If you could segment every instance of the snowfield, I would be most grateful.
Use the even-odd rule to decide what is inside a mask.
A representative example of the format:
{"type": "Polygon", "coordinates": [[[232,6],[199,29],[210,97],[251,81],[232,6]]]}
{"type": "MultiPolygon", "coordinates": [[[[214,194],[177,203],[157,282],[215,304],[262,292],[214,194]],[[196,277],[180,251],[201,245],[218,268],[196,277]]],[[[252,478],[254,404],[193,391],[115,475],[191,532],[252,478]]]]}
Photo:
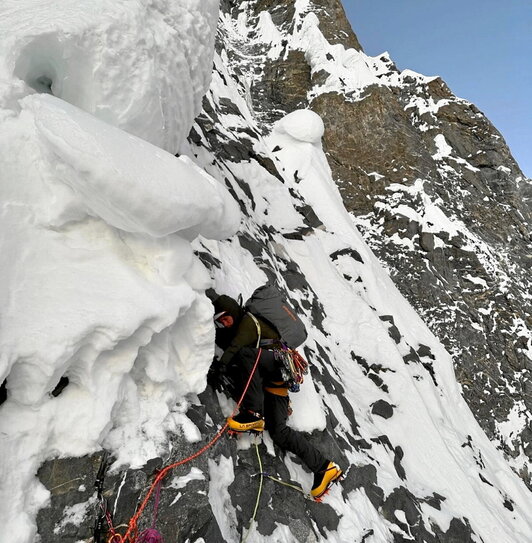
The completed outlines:
{"type": "MultiPolygon", "coordinates": [[[[270,158],[282,175],[280,180],[252,160],[219,164],[207,150],[184,143],[207,91],[211,100],[229,97],[249,120],[251,115],[229,75],[211,80],[213,57],[219,74],[226,70],[213,48],[218,12],[216,0],[90,0],[6,0],[0,8],[0,246],[0,383],[5,383],[8,398],[0,407],[0,542],[31,543],[37,540],[36,513],[49,501],[49,493],[35,476],[42,462],[53,457],[80,456],[105,448],[111,450],[118,466],[138,467],[166,450],[168,433],[181,429],[191,442],[201,437],[179,405],[203,391],[214,352],[213,308],[204,291],[211,286],[226,294],[248,296],[268,278],[260,262],[233,237],[239,228],[258,238],[259,227],[268,225],[273,236],[266,256],[283,285],[287,259],[297,264],[323,307],[323,332],[314,327],[309,308],[302,315],[310,333],[306,345],[310,353],[325,349],[331,366],[315,361],[319,375],[333,375],[342,390],[334,393],[310,375],[295,401],[291,424],[304,431],[325,429],[327,412],[338,422],[333,431],[348,445],[356,432],[369,441],[387,435],[396,449],[377,446],[368,453],[348,447],[344,453],[353,466],[376,465],[379,485],[387,495],[403,483],[419,496],[444,495],[439,509],[424,504],[422,518],[446,531],[453,519],[467,517],[479,543],[524,543],[532,532],[529,492],[482,432],[460,394],[449,355],[400,294],[360,236],[344,208],[321,145],[324,128],[320,117],[309,111],[296,111],[279,121],[268,138],[257,137],[256,151],[270,158]],[[353,353],[382,368],[387,393],[366,378],[364,367],[354,361],[353,353]],[[310,205],[322,226],[292,239],[281,235],[305,229],[299,205],[310,205]],[[240,205],[253,199],[230,180],[239,175],[247,180],[255,200],[242,218],[240,205]],[[393,406],[394,416],[387,419],[372,412],[376,402],[385,398],[393,406]],[[193,251],[200,248],[222,262],[209,271],[193,251]],[[427,347],[424,363],[406,364],[404,358],[427,347]],[[64,376],[70,383],[58,396],[51,394],[64,376]],[[405,478],[395,469],[400,448],[405,478]],[[391,338],[392,323],[400,332],[400,338],[391,338]],[[491,484],[487,487],[478,476],[481,471],[491,484]]],[[[360,488],[345,499],[333,492],[329,503],[342,520],[326,541],[392,542],[394,533],[408,534],[403,510],[395,513],[404,530],[382,517],[360,488]]],[[[214,516],[228,542],[239,538],[229,487],[234,478],[233,461],[222,456],[209,462],[208,474],[190,466],[189,475],[169,485],[182,493],[190,480],[205,481],[214,516]]],[[[339,76],[348,73],[361,88],[375,79],[378,66],[338,46],[339,76]]],[[[315,17],[308,15],[297,39],[312,48],[314,69],[319,69],[322,52],[315,17]]],[[[308,490],[312,477],[287,456],[286,463],[292,477],[308,490]]],[[[269,538],[254,532],[249,541],[290,541],[288,527],[279,524],[269,538]]],[[[80,522],[88,507],[80,502],[67,509],[65,522],[80,522]]],[[[227,133],[235,132],[242,117],[226,116],[227,133]]],[[[304,308],[305,292],[295,289],[290,295],[304,308]]],[[[263,19],[262,34],[271,35],[270,21],[263,19]]],[[[303,16],[307,2],[296,2],[303,16]]]]}

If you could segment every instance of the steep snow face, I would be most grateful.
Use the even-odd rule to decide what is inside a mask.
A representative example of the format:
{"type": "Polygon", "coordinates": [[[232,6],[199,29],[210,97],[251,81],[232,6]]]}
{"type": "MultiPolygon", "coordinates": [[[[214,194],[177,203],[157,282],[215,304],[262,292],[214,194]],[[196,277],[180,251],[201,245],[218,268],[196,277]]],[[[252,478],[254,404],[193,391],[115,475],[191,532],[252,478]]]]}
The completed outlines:
{"type": "Polygon", "coordinates": [[[340,0],[280,0],[275,4],[251,0],[222,13],[222,24],[228,38],[223,54],[227,55],[230,74],[241,83],[241,93],[252,108],[259,132],[267,134],[278,119],[298,108],[309,107],[321,115],[326,127],[324,145],[335,179],[346,205],[367,243],[389,270],[400,289],[453,355],[456,371],[469,405],[494,443],[503,450],[517,473],[532,487],[532,469],[530,370],[532,363],[530,240],[532,182],[523,176],[499,133],[474,105],[453,95],[440,78],[423,76],[410,70],[399,72],[386,53],[373,58],[350,46],[354,33],[339,38],[330,16],[341,8],[340,0]]]}
{"type": "Polygon", "coordinates": [[[0,382],[8,397],[0,408],[0,481],[0,525],[13,541],[28,543],[36,538],[35,514],[49,496],[34,476],[41,462],[53,455],[83,455],[105,446],[115,451],[117,464],[142,465],[166,444],[166,432],[181,427],[182,417],[175,409],[177,399],[205,388],[205,377],[213,352],[212,306],[204,294],[210,278],[189,244],[197,235],[218,240],[233,234],[240,224],[240,209],[224,187],[185,157],[177,158],[162,148],[174,151],[188,132],[210,79],[217,2],[185,0],[174,2],[47,2],[43,1],[3,2],[0,12],[0,248],[3,263],[0,273],[0,382]]]}
{"type": "MultiPolygon", "coordinates": [[[[318,430],[313,442],[345,466],[352,466],[342,490],[335,488],[325,503],[330,508],[323,518],[309,506],[305,511],[313,527],[307,533],[298,525],[297,541],[367,541],[375,543],[400,540],[451,541],[502,541],[516,543],[527,537],[532,521],[527,509],[529,492],[481,430],[464,401],[455,378],[451,358],[397,290],[359,234],[344,207],[321,145],[323,126],[320,117],[310,110],[294,111],[277,122],[268,138],[260,137],[253,122],[243,131],[252,114],[240,93],[246,87],[231,79],[226,62],[217,59],[211,92],[184,151],[216,177],[226,177],[245,210],[245,228],[235,240],[218,242],[196,241],[196,248],[209,261],[216,291],[247,296],[268,277],[274,277],[287,290],[308,326],[309,336],[303,347],[313,370],[299,394],[292,396],[294,411],[290,424],[298,430],[318,430]],[[265,215],[260,201],[267,199],[272,212],[265,215]],[[283,206],[284,216],[274,213],[277,206],[283,206]],[[212,124],[219,128],[213,136],[212,124]]],[[[249,485],[254,452],[241,446],[233,450],[235,458],[234,476],[228,468],[223,478],[242,482],[229,487],[230,502],[224,489],[224,498],[211,504],[218,520],[221,500],[224,504],[223,531],[245,530],[246,522],[237,519],[251,514],[252,490],[243,495],[242,485],[249,485]],[[236,508],[236,521],[230,504],[236,508]]],[[[257,541],[290,541],[280,535],[302,505],[293,491],[282,497],[273,482],[264,491],[270,497],[258,512],[257,541]],[[261,529],[261,517],[269,519],[261,529]]],[[[313,478],[289,455],[281,458],[266,437],[268,470],[282,470],[285,463],[293,483],[308,491],[313,478]]]]}
{"type": "Polygon", "coordinates": [[[17,110],[16,103],[22,96],[36,92],[52,94],[77,106],[103,120],[173,153],[186,136],[193,120],[201,106],[201,100],[209,84],[218,6],[217,0],[156,0],[152,2],[99,0],[91,1],[66,0],[58,3],[47,0],[7,0],[0,8],[0,107],[17,110]]]}

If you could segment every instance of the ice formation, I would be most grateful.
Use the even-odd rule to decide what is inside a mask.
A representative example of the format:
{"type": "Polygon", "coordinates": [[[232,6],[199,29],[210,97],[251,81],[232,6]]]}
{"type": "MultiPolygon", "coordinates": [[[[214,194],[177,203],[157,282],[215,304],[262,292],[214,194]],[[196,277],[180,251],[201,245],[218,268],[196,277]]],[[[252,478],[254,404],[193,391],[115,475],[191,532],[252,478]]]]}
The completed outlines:
{"type": "Polygon", "coordinates": [[[0,15],[0,189],[1,193],[0,240],[3,262],[0,274],[1,327],[0,332],[0,380],[8,390],[1,417],[0,522],[4,534],[11,534],[18,541],[32,541],[35,534],[34,514],[47,500],[47,493],[34,477],[39,464],[52,455],[82,455],[106,445],[116,451],[118,462],[140,465],[163,445],[166,429],[179,427],[179,413],[171,413],[178,397],[202,390],[213,351],[212,306],[203,293],[210,280],[189,244],[198,235],[221,240],[237,231],[241,213],[226,188],[186,158],[172,155],[188,132],[210,80],[217,7],[216,1],[141,2],[3,2],[0,15]],[[51,393],[65,377],[69,385],[56,397],[51,393]]]}

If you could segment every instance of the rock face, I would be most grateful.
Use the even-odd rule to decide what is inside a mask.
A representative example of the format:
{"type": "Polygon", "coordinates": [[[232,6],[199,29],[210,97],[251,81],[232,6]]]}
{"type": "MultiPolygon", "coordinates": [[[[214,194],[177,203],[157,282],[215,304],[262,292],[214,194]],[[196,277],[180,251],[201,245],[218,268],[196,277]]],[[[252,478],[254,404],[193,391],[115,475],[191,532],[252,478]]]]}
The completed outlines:
{"type": "Polygon", "coordinates": [[[320,114],[326,126],[324,147],[345,204],[363,236],[388,269],[397,286],[453,355],[456,373],[470,407],[490,438],[502,449],[517,471],[530,486],[529,462],[532,458],[531,385],[532,354],[531,257],[532,187],[518,167],[500,133],[474,105],[455,96],[438,76],[430,78],[408,71],[400,73],[388,57],[371,58],[364,55],[338,0],[312,1],[298,11],[296,2],[285,0],[277,3],[249,2],[242,9],[237,3],[225,2],[224,12],[234,18],[245,13],[248,26],[240,41],[227,48],[236,77],[245,77],[260,130],[267,133],[275,120],[296,108],[310,108],[320,114]],[[314,35],[307,23],[315,14],[323,36],[314,35]],[[267,19],[278,33],[263,31],[267,19]],[[349,78],[353,71],[363,75],[349,78]]]}
{"type": "MultiPolygon", "coordinates": [[[[530,189],[499,134],[474,106],[453,96],[442,80],[399,71],[387,57],[365,57],[338,0],[253,0],[248,2],[222,1],[212,85],[183,152],[231,190],[245,218],[237,238],[216,244],[203,240],[195,245],[197,255],[221,286],[247,286],[251,275],[277,279],[312,330],[303,354],[310,360],[315,402],[323,402],[324,430],[310,432],[309,439],[328,457],[336,459],[348,474],[329,500],[319,505],[297,490],[265,477],[260,507],[248,541],[322,541],[464,543],[482,540],[483,522],[492,524],[497,543],[524,542],[532,523],[524,506],[530,494],[491,447],[456,393],[443,350],[431,334],[414,336],[410,328],[421,329],[411,308],[392,313],[387,300],[367,300],[377,265],[363,242],[337,234],[338,223],[326,221],[317,202],[304,195],[305,176],[297,171],[289,173],[280,148],[264,144],[274,122],[292,110],[309,107],[321,115],[325,123],[324,150],[350,216],[403,292],[454,356],[455,370],[471,409],[492,440],[512,459],[512,467],[528,482],[525,455],[532,456],[532,433],[528,424],[530,348],[527,261],[530,189]],[[366,326],[374,351],[349,346],[350,338],[366,326]],[[340,291],[328,306],[318,287],[340,291]],[[443,456],[417,455],[418,444],[443,456]],[[341,312],[349,301],[363,313],[341,312]],[[452,465],[450,481],[438,471],[452,465]],[[288,202],[281,210],[270,204],[288,202]]],[[[313,478],[294,456],[281,453],[266,435],[261,443],[224,437],[192,463],[177,467],[164,480],[156,526],[167,542],[235,542],[245,538],[254,511],[260,471],[307,491],[313,478]]],[[[195,440],[181,431],[172,435],[168,453],[137,470],[110,465],[100,491],[121,534],[160,468],[195,453],[214,436],[231,410],[225,396],[210,386],[198,397],[185,399],[177,411],[183,427],[197,428],[195,440]]],[[[38,520],[41,543],[91,541],[100,509],[95,484],[103,460],[100,453],[80,459],[61,459],[45,463],[38,476],[51,495],[50,506],[40,512],[38,520]]],[[[153,498],[139,524],[140,531],[152,525],[153,498]]]]}

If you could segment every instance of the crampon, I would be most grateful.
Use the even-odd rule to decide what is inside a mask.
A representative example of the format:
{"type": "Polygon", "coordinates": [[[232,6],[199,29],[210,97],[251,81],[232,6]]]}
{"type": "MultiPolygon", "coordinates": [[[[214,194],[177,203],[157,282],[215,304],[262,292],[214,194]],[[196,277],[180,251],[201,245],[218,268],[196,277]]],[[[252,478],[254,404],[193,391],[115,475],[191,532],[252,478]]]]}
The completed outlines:
{"type": "Polygon", "coordinates": [[[345,473],[340,470],[340,473],[328,482],[326,488],[320,494],[316,495],[311,495],[315,502],[321,503],[326,496],[328,495],[333,484],[341,482],[345,479],[345,473]]]}

